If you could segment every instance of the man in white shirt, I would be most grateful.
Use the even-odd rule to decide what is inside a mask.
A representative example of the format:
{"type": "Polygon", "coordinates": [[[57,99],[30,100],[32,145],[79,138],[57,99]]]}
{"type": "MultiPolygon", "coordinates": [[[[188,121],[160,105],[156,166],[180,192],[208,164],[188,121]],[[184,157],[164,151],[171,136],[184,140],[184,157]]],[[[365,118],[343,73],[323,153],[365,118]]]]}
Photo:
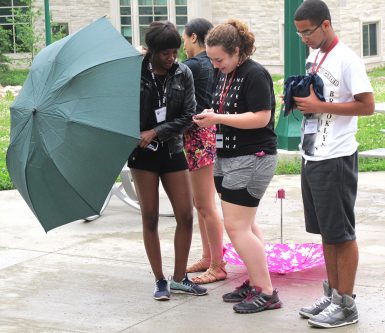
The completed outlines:
{"type": "Polygon", "coordinates": [[[294,22],[299,36],[304,44],[315,50],[309,56],[306,63],[307,75],[318,75],[323,81],[325,102],[318,100],[311,86],[309,97],[300,98],[294,97],[297,107],[304,115],[300,148],[302,155],[301,183],[307,232],[321,234],[328,281],[323,281],[324,295],[312,306],[301,308],[300,315],[307,319],[311,326],[328,328],[353,324],[358,321],[358,314],[354,299],[353,290],[358,261],[358,249],[356,241],[354,208],[357,192],[358,162],[357,151],[358,144],[355,138],[357,127],[357,116],[370,115],[374,112],[374,102],[373,91],[361,60],[357,55],[338,39],[332,27],[330,13],[326,4],[320,0],[306,0],[298,8],[294,16],[294,22]]]}

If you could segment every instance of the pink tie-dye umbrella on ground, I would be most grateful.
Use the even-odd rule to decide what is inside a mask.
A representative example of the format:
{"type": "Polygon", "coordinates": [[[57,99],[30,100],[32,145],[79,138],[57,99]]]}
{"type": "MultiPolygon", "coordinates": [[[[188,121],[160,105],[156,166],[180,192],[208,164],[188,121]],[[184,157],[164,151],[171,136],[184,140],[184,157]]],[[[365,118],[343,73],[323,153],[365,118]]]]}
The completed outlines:
{"type": "MultiPolygon", "coordinates": [[[[281,188],[277,193],[277,199],[281,199],[281,243],[265,243],[265,251],[267,259],[269,271],[271,272],[284,274],[286,273],[300,271],[324,264],[324,259],[322,245],[317,243],[287,244],[283,243],[282,208],[282,200],[285,199],[285,191],[281,188]]],[[[243,261],[236,252],[231,243],[225,244],[225,249],[224,260],[231,264],[240,265],[244,265],[243,261]]]]}

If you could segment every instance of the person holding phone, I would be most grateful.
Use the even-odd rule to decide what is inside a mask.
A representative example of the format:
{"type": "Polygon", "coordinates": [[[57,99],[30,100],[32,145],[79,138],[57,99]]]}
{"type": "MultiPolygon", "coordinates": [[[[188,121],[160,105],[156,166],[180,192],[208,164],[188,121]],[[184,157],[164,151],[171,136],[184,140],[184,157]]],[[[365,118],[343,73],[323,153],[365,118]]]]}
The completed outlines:
{"type": "Polygon", "coordinates": [[[192,238],[193,214],[192,196],[187,163],[183,150],[183,131],[191,125],[192,119],[196,106],[193,77],[188,67],[176,61],[178,50],[181,44],[181,37],[173,24],[167,21],[152,22],[145,36],[147,51],[142,64],[140,107],[140,140],[138,146],[129,157],[128,162],[133,178],[142,214],[143,236],[146,253],[156,280],[153,295],[156,300],[170,300],[170,292],[185,293],[199,296],[207,294],[207,290],[189,280],[186,274],[186,266],[192,238]],[[176,221],[174,244],[175,258],[173,278],[169,284],[165,277],[162,266],[162,260],[158,230],[159,210],[159,182],[160,180],[172,205],[176,221]]]}
{"type": "Polygon", "coordinates": [[[255,37],[249,30],[246,24],[238,20],[230,20],[226,23],[218,25],[207,34],[206,41],[206,51],[213,64],[220,72],[216,81],[212,104],[213,109],[206,109],[194,117],[194,122],[201,127],[217,126],[216,140],[217,156],[214,172],[214,179],[217,191],[221,196],[221,203],[226,231],[234,247],[246,266],[250,278],[241,286],[223,296],[224,302],[237,302],[232,308],[238,313],[251,313],[280,308],[281,304],[277,290],[273,288],[267,265],[262,234],[255,220],[257,209],[261,199],[274,174],[277,161],[277,144],[274,123],[275,101],[272,78],[264,67],[250,58],[255,50],[255,37]]]}

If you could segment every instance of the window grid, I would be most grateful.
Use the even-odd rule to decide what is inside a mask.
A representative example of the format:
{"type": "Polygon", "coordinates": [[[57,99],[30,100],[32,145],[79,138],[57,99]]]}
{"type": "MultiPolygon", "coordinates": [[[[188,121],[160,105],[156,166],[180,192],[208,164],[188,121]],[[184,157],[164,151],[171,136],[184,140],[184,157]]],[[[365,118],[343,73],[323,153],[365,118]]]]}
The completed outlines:
{"type": "Polygon", "coordinates": [[[120,0],[120,15],[121,33],[123,36],[128,42],[132,44],[133,35],[132,26],[132,15],[131,0],[120,0]]]}
{"type": "Polygon", "coordinates": [[[378,47],[377,31],[378,23],[366,23],[362,25],[363,39],[363,56],[366,57],[377,56],[378,54],[378,47]]]}
{"type": "Polygon", "coordinates": [[[187,0],[175,0],[175,21],[176,27],[180,34],[182,35],[184,29],[184,25],[188,22],[188,13],[187,0]]]}
{"type": "Polygon", "coordinates": [[[145,42],[145,34],[150,23],[154,21],[163,21],[169,19],[169,13],[167,4],[167,0],[138,0],[139,29],[139,43],[144,46],[145,42]]]}
{"type": "Polygon", "coordinates": [[[9,51],[11,53],[16,53],[17,51],[18,40],[17,35],[17,25],[22,23],[15,23],[15,14],[16,10],[27,11],[29,7],[26,0],[0,0],[0,24],[3,28],[9,32],[9,36],[10,40],[11,48],[9,51]]]}

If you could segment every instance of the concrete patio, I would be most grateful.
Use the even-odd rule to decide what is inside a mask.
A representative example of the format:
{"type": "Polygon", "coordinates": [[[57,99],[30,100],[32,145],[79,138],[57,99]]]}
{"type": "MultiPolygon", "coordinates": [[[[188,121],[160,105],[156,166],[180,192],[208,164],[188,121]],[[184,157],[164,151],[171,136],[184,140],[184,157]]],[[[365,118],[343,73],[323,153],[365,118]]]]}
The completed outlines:
{"type": "MultiPolygon", "coordinates": [[[[325,270],[320,267],[301,272],[282,275],[272,274],[273,284],[278,288],[283,304],[283,309],[248,315],[240,315],[233,312],[232,305],[222,302],[221,295],[241,283],[245,277],[245,267],[228,265],[228,279],[208,285],[209,296],[199,297],[174,294],[169,302],[158,302],[152,299],[153,277],[146,257],[142,241],[140,213],[113,196],[102,216],[93,222],[86,223],[79,221],[61,227],[46,234],[17,191],[1,191],[0,196],[0,333],[97,332],[107,333],[124,332],[309,332],[314,331],[305,320],[299,318],[298,309],[314,300],[321,292],[321,280],[325,278],[325,270]]],[[[385,172],[360,173],[356,212],[358,240],[360,248],[360,261],[356,289],[360,320],[358,324],[337,329],[333,332],[385,332],[385,245],[385,172]]],[[[275,176],[261,204],[257,218],[265,234],[266,241],[280,242],[280,202],[275,199],[276,192],[280,187],[286,189],[286,199],[283,203],[284,242],[319,241],[319,237],[304,233],[299,176],[275,176]]],[[[161,217],[160,228],[165,274],[171,275],[173,270],[173,240],[175,221],[170,217],[161,217]]],[[[198,227],[195,220],[190,260],[200,258],[200,243],[198,227]]],[[[169,204],[162,192],[162,209],[169,210],[169,204]]]]}

